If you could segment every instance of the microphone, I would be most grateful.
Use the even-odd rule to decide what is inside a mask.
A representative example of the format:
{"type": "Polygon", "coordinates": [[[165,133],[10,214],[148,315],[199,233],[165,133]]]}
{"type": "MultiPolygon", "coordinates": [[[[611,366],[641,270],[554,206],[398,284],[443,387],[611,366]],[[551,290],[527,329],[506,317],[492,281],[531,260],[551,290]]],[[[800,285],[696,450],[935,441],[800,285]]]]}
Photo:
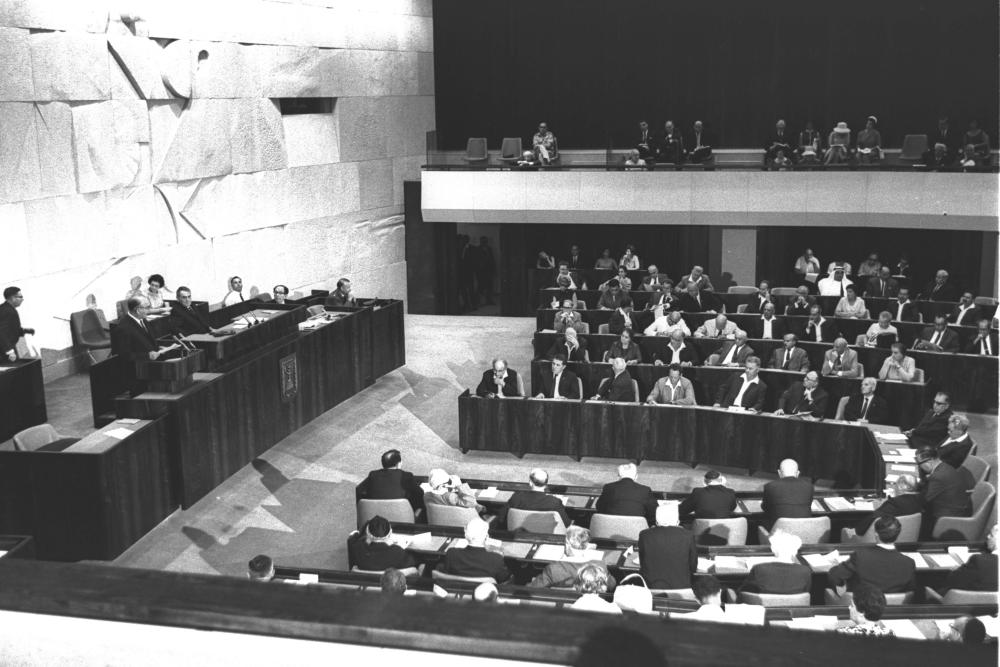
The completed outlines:
{"type": "Polygon", "coordinates": [[[253,322],[247,318],[245,314],[240,316],[243,320],[247,322],[248,327],[251,327],[259,322],[254,321],[253,322]]]}

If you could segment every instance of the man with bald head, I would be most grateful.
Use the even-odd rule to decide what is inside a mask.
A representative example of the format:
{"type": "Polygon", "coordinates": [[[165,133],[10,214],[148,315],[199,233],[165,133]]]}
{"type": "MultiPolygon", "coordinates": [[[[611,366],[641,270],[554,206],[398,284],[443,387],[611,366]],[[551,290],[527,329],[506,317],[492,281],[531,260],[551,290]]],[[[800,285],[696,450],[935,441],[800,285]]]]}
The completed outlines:
{"type": "Polygon", "coordinates": [[[766,484],[763,490],[762,509],[766,516],[768,530],[778,518],[806,518],[811,516],[811,506],[813,498],[813,485],[810,479],[801,477],[797,462],[792,459],[785,459],[780,463],[778,471],[779,479],[766,484]]]}
{"type": "Polygon", "coordinates": [[[782,339],[786,332],[786,327],[783,321],[779,320],[776,316],[776,310],[775,306],[772,302],[768,301],[762,307],[761,315],[760,319],[753,321],[749,327],[754,338],[761,339],[782,339]]]}
{"type": "Polygon", "coordinates": [[[845,406],[842,418],[847,421],[878,424],[888,424],[888,405],[884,399],[874,394],[877,388],[877,380],[873,377],[865,377],[862,381],[860,387],[860,393],[851,396],[845,406]]]}
{"type": "Polygon", "coordinates": [[[476,391],[476,395],[485,398],[494,398],[517,397],[522,395],[517,374],[514,370],[508,368],[506,360],[497,357],[492,364],[492,369],[484,372],[476,391]]]}
{"type": "Polygon", "coordinates": [[[682,331],[676,328],[670,335],[670,342],[662,353],[654,353],[654,365],[665,365],[678,364],[683,367],[698,365],[699,359],[697,351],[694,347],[686,345],[682,331]]]}
{"type": "Polygon", "coordinates": [[[808,371],[802,381],[793,383],[780,397],[777,410],[773,414],[795,416],[817,419],[824,419],[828,403],[828,393],[819,384],[819,375],[814,371],[808,371]]]}
{"type": "Polygon", "coordinates": [[[755,351],[748,344],[748,333],[737,328],[733,340],[725,340],[719,348],[709,356],[706,362],[706,366],[744,366],[747,358],[755,355],[755,351]]]}
{"type": "Polygon", "coordinates": [[[861,377],[861,368],[858,362],[857,352],[849,348],[846,339],[840,337],[834,341],[833,348],[825,353],[821,374],[827,376],[854,378],[861,377]]]}
{"type": "Polygon", "coordinates": [[[802,339],[811,342],[831,342],[836,338],[837,334],[836,325],[823,317],[821,308],[818,304],[814,304],[809,307],[809,312],[808,319],[804,327],[803,332],[802,339]]]}
{"type": "Polygon", "coordinates": [[[676,305],[676,309],[681,311],[694,313],[698,312],[713,313],[717,312],[720,307],[717,302],[715,296],[709,291],[700,290],[698,286],[695,282],[688,282],[685,288],[677,300],[676,305]]]}
{"type": "Polygon", "coordinates": [[[950,279],[948,271],[940,269],[936,272],[935,279],[926,286],[920,297],[921,299],[935,301],[950,301],[954,302],[958,301],[959,294],[955,285],[950,279]]]}
{"type": "Polygon", "coordinates": [[[513,493],[508,501],[507,505],[498,512],[496,521],[498,526],[504,526],[510,509],[517,509],[535,511],[553,511],[558,513],[564,526],[570,526],[571,520],[563,503],[559,498],[546,493],[549,477],[545,470],[537,468],[530,472],[528,483],[530,490],[519,490],[513,493]]]}
{"type": "Polygon", "coordinates": [[[737,328],[736,324],[728,320],[726,314],[719,314],[713,319],[707,320],[700,326],[696,330],[694,336],[697,338],[720,338],[735,339],[737,328]]]}
{"type": "Polygon", "coordinates": [[[438,569],[449,574],[468,577],[492,577],[497,584],[506,581],[510,576],[502,554],[488,550],[486,543],[489,536],[489,524],[478,517],[466,524],[464,537],[469,545],[463,548],[453,548],[446,550],[444,558],[438,569]]]}
{"type": "Polygon", "coordinates": [[[591,400],[603,400],[615,402],[636,402],[632,379],[628,372],[625,360],[620,357],[615,357],[610,360],[612,372],[600,386],[597,392],[591,400]]]}
{"type": "Polygon", "coordinates": [[[690,336],[691,332],[686,323],[683,319],[681,311],[673,310],[656,318],[644,331],[644,335],[651,336],[672,336],[674,331],[678,331],[684,336],[690,336]]]}
{"type": "Polygon", "coordinates": [[[945,352],[956,353],[960,351],[959,336],[952,330],[948,328],[947,317],[942,314],[935,316],[933,326],[924,328],[919,337],[913,345],[913,349],[937,352],[945,352]]]}
{"type": "Polygon", "coordinates": [[[127,299],[127,315],[121,319],[111,333],[112,353],[117,357],[122,380],[134,396],[145,391],[146,383],[136,378],[136,363],[154,361],[178,346],[176,345],[161,347],[149,330],[146,319],[150,309],[150,301],[144,296],[137,296],[127,299]]]}

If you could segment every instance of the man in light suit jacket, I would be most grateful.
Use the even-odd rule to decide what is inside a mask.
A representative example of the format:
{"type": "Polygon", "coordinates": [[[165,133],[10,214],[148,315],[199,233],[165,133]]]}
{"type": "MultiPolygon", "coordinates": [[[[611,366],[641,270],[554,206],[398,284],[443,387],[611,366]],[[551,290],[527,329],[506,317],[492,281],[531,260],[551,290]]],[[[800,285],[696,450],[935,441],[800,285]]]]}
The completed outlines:
{"type": "Polygon", "coordinates": [[[959,337],[955,332],[948,328],[946,315],[939,315],[934,318],[934,325],[923,329],[919,337],[914,344],[913,349],[937,352],[948,352],[955,353],[960,351],[959,337]]]}
{"type": "Polygon", "coordinates": [[[857,352],[849,348],[846,339],[838,338],[834,341],[833,348],[825,353],[823,366],[821,371],[824,376],[831,376],[853,378],[861,377],[862,370],[858,362],[857,352]]]}
{"type": "Polygon", "coordinates": [[[778,408],[775,412],[776,415],[809,416],[816,419],[823,419],[826,414],[828,399],[827,392],[819,386],[819,377],[815,370],[805,374],[803,381],[793,383],[779,398],[778,408]]]}
{"type": "Polygon", "coordinates": [[[797,346],[798,339],[795,334],[789,333],[783,337],[784,347],[773,351],[770,368],[784,370],[800,372],[805,372],[809,370],[810,365],[807,353],[801,348],[797,346]]]}
{"type": "Polygon", "coordinates": [[[755,355],[754,349],[747,344],[748,334],[744,331],[737,328],[734,340],[725,340],[719,348],[708,357],[705,365],[712,366],[744,366],[747,358],[755,355]]]}
{"type": "Polygon", "coordinates": [[[714,406],[726,408],[736,405],[750,411],[757,412],[762,411],[767,389],[765,384],[759,377],[760,360],[755,355],[747,358],[744,373],[732,376],[729,380],[720,387],[714,406]]]}
{"type": "Polygon", "coordinates": [[[681,367],[679,363],[673,363],[669,366],[668,375],[657,380],[652,390],[647,397],[646,404],[695,405],[696,401],[693,386],[690,380],[681,375],[681,367]]]}
{"type": "Polygon", "coordinates": [[[638,473],[637,466],[633,463],[628,463],[618,466],[619,480],[604,485],[595,506],[598,513],[622,516],[639,516],[644,517],[649,521],[653,519],[658,503],[650,488],[635,481],[638,473]]]}
{"type": "Polygon", "coordinates": [[[551,364],[551,373],[542,370],[541,377],[542,391],[537,394],[535,398],[556,398],[556,391],[558,388],[558,398],[569,399],[577,399],[581,398],[579,387],[578,378],[573,372],[566,369],[565,355],[558,354],[553,357],[551,364]]]}
{"type": "Polygon", "coordinates": [[[797,462],[791,459],[786,459],[780,462],[778,471],[779,479],[766,484],[763,490],[762,509],[766,516],[766,524],[769,530],[778,518],[806,518],[812,515],[811,507],[814,489],[811,479],[799,477],[800,473],[797,462]]]}

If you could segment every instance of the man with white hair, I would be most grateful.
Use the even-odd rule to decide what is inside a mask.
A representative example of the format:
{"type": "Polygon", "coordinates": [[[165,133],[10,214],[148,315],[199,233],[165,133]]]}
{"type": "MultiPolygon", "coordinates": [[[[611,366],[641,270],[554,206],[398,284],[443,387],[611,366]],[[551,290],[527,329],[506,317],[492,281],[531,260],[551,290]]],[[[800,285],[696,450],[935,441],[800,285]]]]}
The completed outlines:
{"type": "Polygon", "coordinates": [[[969,419],[963,414],[955,413],[948,419],[947,428],[947,436],[943,442],[938,445],[938,457],[942,462],[947,463],[956,469],[960,468],[974,445],[972,438],[968,433],[969,425],[969,419]]]}
{"type": "Polygon", "coordinates": [[[656,318],[644,331],[644,335],[651,336],[672,336],[675,331],[681,333],[681,341],[686,336],[690,336],[691,332],[688,326],[682,317],[682,312],[676,311],[670,311],[656,318]]]}
{"type": "Polygon", "coordinates": [[[801,381],[793,383],[779,398],[778,407],[774,414],[783,415],[799,416],[804,418],[823,419],[826,413],[828,398],[827,392],[819,385],[819,375],[814,371],[808,371],[801,381]]]}
{"type": "Polygon", "coordinates": [[[846,338],[839,337],[833,342],[833,347],[824,354],[824,362],[822,366],[822,375],[827,376],[854,378],[860,377],[862,368],[859,364],[857,352],[849,348],[846,338]]]}
{"type": "Polygon", "coordinates": [[[648,266],[648,274],[642,278],[642,290],[650,292],[655,291],[666,280],[670,280],[668,275],[660,273],[657,266],[654,263],[648,266]]]}
{"type": "Polygon", "coordinates": [[[679,589],[691,587],[691,577],[697,568],[697,553],[694,536],[691,532],[679,526],[678,506],[672,503],[656,507],[655,513],[656,526],[641,531],[638,538],[638,547],[640,571],[648,587],[654,589],[679,589]]]}
{"type": "Polygon", "coordinates": [[[471,520],[465,528],[464,536],[469,546],[462,548],[452,548],[447,550],[443,561],[439,568],[443,572],[454,575],[469,577],[492,577],[496,583],[500,583],[508,579],[510,574],[506,566],[502,555],[487,550],[486,543],[488,538],[489,524],[481,519],[477,518],[471,520]]]}
{"type": "Polygon", "coordinates": [[[756,354],[748,342],[748,335],[746,331],[740,329],[736,329],[733,340],[725,340],[720,347],[711,354],[706,361],[706,366],[744,366],[747,358],[756,354]]]}
{"type": "Polygon", "coordinates": [[[627,366],[626,361],[620,357],[610,359],[612,372],[599,387],[597,392],[591,400],[603,400],[615,402],[635,402],[636,398],[632,379],[626,370],[627,366]]]}
{"type": "Polygon", "coordinates": [[[735,339],[736,333],[738,329],[735,323],[729,321],[725,314],[719,314],[713,319],[707,320],[695,330],[694,337],[699,338],[720,338],[735,339]]]}
{"type": "Polygon", "coordinates": [[[891,495],[870,515],[856,524],[853,529],[849,528],[844,529],[848,541],[855,535],[861,535],[866,533],[876,519],[882,516],[892,516],[897,517],[921,513],[924,508],[924,497],[919,493],[917,478],[910,474],[901,474],[891,485],[891,495]]]}
{"type": "Polygon", "coordinates": [[[635,482],[638,473],[637,466],[630,462],[618,466],[619,480],[605,485],[596,503],[596,512],[603,514],[646,517],[647,521],[652,519],[657,507],[657,502],[650,487],[635,482]]]}
{"type": "Polygon", "coordinates": [[[814,491],[812,481],[808,478],[801,478],[797,462],[792,459],[783,459],[780,464],[778,471],[779,479],[766,484],[763,490],[762,509],[766,516],[768,530],[778,518],[806,518],[812,516],[811,507],[814,491]]]}
{"type": "Polygon", "coordinates": [[[484,371],[481,381],[476,390],[476,395],[481,397],[488,398],[518,397],[522,395],[517,373],[508,367],[506,360],[498,358],[493,360],[491,370],[484,371]]]}
{"type": "Polygon", "coordinates": [[[811,589],[812,577],[810,567],[798,563],[798,553],[803,541],[798,536],[778,529],[769,538],[771,550],[778,561],[758,564],[753,567],[744,583],[740,588],[740,592],[789,595],[807,592],[811,589]]]}
{"type": "Polygon", "coordinates": [[[955,285],[949,281],[949,272],[943,269],[939,269],[935,275],[935,279],[929,283],[927,285],[919,298],[923,300],[938,301],[946,301],[957,302],[959,298],[959,294],[955,285]]]}
{"type": "MultiPolygon", "coordinates": [[[[577,526],[571,526],[566,530],[565,538],[564,557],[560,560],[549,563],[542,572],[531,581],[528,585],[532,587],[553,588],[570,588],[575,585],[578,573],[582,565],[589,562],[601,562],[598,553],[590,548],[590,530],[577,526]]],[[[609,589],[615,587],[615,581],[613,577],[609,577],[609,589]]]]}
{"type": "Polygon", "coordinates": [[[549,477],[546,471],[537,467],[529,475],[530,490],[518,490],[512,494],[506,506],[497,515],[497,525],[505,525],[508,510],[513,509],[536,511],[553,511],[558,512],[564,526],[569,526],[571,521],[562,501],[558,497],[547,494],[546,489],[549,477]]]}
{"type": "Polygon", "coordinates": [[[854,421],[865,423],[884,424],[888,423],[888,405],[885,399],[875,395],[878,383],[874,377],[866,377],[861,381],[860,393],[851,396],[845,406],[842,418],[847,421],[854,421]]]}

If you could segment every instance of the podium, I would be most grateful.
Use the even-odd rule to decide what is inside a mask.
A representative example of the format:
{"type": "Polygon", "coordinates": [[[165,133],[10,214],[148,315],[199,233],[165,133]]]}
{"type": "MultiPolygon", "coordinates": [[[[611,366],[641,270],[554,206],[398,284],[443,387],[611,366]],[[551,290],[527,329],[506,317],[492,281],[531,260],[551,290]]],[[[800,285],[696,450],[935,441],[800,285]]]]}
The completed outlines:
{"type": "Polygon", "coordinates": [[[205,364],[205,353],[199,348],[184,355],[173,359],[140,362],[136,362],[136,377],[147,384],[147,391],[167,393],[177,393],[189,387],[193,381],[193,374],[202,370],[205,364]]]}

